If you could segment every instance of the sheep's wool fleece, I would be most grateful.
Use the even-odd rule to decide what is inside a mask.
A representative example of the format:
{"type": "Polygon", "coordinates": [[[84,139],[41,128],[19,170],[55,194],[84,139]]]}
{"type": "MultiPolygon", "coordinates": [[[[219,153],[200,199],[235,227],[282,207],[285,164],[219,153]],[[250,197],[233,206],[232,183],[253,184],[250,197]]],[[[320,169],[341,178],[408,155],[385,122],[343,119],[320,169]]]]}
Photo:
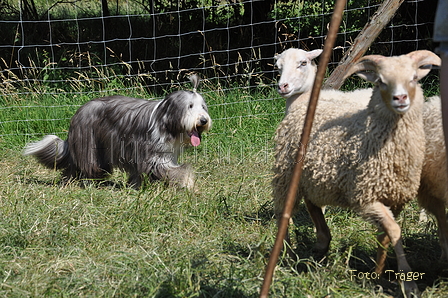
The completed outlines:
{"type": "Polygon", "coordinates": [[[420,189],[419,190],[419,202],[424,208],[427,203],[429,203],[435,198],[448,202],[448,190],[447,165],[447,160],[445,152],[445,143],[442,124],[441,104],[440,97],[435,96],[428,99],[424,106],[423,113],[423,117],[426,140],[426,150],[422,173],[420,189]]]}
{"type": "MultiPolygon", "coordinates": [[[[319,101],[305,158],[298,195],[306,198],[317,206],[333,205],[350,208],[362,213],[362,206],[378,200],[392,209],[399,209],[407,202],[417,195],[425,148],[422,114],[423,97],[415,99],[408,112],[403,115],[398,115],[390,111],[382,101],[379,90],[375,89],[367,108],[362,110],[348,101],[335,102],[319,101]]],[[[277,129],[275,139],[276,143],[273,185],[273,192],[276,215],[282,212],[293,169],[302,131],[307,105],[299,105],[286,116],[277,129]]]]}

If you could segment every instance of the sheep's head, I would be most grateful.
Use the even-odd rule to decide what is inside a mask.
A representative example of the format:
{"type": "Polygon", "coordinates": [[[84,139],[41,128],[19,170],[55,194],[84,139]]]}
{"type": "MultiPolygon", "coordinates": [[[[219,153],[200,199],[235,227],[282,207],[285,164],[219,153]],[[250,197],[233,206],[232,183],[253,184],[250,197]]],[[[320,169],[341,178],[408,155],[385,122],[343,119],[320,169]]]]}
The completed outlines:
{"type": "Polygon", "coordinates": [[[275,65],[281,76],[278,82],[278,92],[282,97],[287,98],[295,94],[300,94],[311,90],[315,77],[317,68],[315,64],[312,60],[317,57],[323,52],[319,49],[308,52],[300,49],[291,48],[275,56],[274,59],[276,60],[275,65]]]}
{"type": "Polygon", "coordinates": [[[418,81],[429,73],[432,65],[441,65],[441,59],[433,53],[425,50],[411,52],[405,55],[391,57],[387,57],[379,55],[371,55],[361,58],[348,72],[346,77],[354,73],[365,80],[376,84],[376,88],[379,88],[383,101],[389,109],[399,114],[403,114],[407,112],[411,106],[415,98],[419,88],[418,81]]]}

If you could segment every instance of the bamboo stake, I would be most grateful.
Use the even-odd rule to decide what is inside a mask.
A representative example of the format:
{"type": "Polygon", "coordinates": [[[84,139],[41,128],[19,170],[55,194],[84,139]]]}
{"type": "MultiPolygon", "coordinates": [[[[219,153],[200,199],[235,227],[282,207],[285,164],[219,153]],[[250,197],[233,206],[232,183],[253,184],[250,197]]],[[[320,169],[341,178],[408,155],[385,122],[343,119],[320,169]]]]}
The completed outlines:
{"type": "Polygon", "coordinates": [[[272,282],[273,275],[280,252],[283,247],[283,243],[288,227],[289,222],[293,208],[302,171],[302,165],[306,151],[306,147],[304,144],[308,144],[320,90],[323,82],[327,65],[330,59],[333,46],[335,42],[341,21],[344,8],[346,4],[346,0],[337,0],[335,6],[331,20],[327,38],[325,42],[323,52],[320,58],[316,76],[310,98],[306,117],[305,118],[304,126],[300,142],[302,149],[298,151],[292,177],[288,191],[282,217],[280,221],[276,238],[266,270],[260,294],[260,298],[267,298],[269,293],[269,289],[272,282]]]}

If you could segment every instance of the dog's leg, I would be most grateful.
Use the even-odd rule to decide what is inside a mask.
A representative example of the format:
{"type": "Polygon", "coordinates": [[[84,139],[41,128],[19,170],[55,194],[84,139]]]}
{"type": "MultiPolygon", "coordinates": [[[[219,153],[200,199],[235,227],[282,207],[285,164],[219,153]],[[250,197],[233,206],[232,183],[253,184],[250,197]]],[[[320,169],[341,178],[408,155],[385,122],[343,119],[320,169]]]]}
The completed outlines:
{"type": "Polygon", "coordinates": [[[70,165],[62,171],[62,180],[64,184],[68,183],[72,180],[81,178],[80,177],[80,173],[79,170],[76,170],[73,165],[70,165]]]}
{"type": "Polygon", "coordinates": [[[169,184],[173,184],[189,190],[193,192],[194,188],[195,176],[192,170],[190,165],[186,164],[180,165],[175,165],[159,167],[157,171],[156,170],[157,175],[156,175],[159,179],[166,180],[169,184]]]}
{"type": "Polygon", "coordinates": [[[172,170],[171,170],[167,173],[169,178],[169,181],[172,181],[180,186],[189,190],[194,190],[195,182],[195,175],[190,165],[186,164],[184,164],[172,170]]]}
{"type": "Polygon", "coordinates": [[[128,181],[128,185],[133,188],[137,190],[139,190],[142,184],[143,176],[142,174],[134,173],[130,174],[129,173],[128,181]]]}

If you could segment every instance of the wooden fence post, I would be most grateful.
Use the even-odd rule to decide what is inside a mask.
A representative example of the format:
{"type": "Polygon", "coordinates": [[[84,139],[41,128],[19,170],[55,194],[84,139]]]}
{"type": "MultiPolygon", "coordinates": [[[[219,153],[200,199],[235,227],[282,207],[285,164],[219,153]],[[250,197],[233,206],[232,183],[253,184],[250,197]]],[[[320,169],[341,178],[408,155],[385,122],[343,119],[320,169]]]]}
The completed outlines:
{"type": "Polygon", "coordinates": [[[327,79],[323,86],[323,89],[327,89],[331,88],[335,89],[339,89],[344,82],[343,78],[349,67],[365,54],[368,48],[383,29],[388,24],[395,14],[397,10],[404,1],[405,0],[385,0],[362,30],[358,35],[349,49],[344,55],[338,66],[327,79]]]}

